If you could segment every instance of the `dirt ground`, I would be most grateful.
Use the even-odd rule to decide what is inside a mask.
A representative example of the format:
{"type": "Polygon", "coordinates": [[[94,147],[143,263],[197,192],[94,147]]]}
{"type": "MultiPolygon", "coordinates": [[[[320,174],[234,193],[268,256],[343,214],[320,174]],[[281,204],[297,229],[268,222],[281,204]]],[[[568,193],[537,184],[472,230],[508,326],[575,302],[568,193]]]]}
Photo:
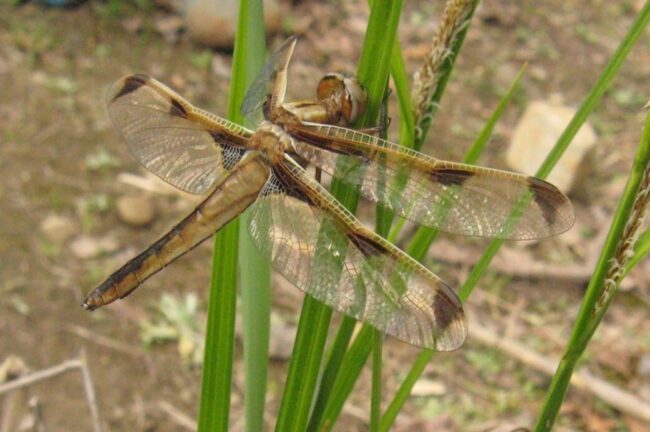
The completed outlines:
{"type": "MultiPolygon", "coordinates": [[[[152,279],[128,300],[91,314],[79,307],[84,294],[188,212],[194,204],[178,194],[152,192],[124,183],[124,174],[145,175],[110,125],[104,101],[108,86],[124,74],[141,71],[167,83],[197,105],[225,115],[231,55],[193,45],[185,36],[171,43],[156,30],[168,13],[115,1],[90,3],[68,10],[0,2],[0,333],[0,362],[15,354],[34,372],[86,353],[96,389],[100,414],[108,431],[168,431],[183,430],[167,406],[195,419],[198,409],[201,369],[179,353],[176,342],[145,344],[142,322],[160,323],[159,298],[164,292],[184,301],[191,292],[198,296],[198,310],[189,318],[200,328],[204,315],[211,251],[209,241],[174,265],[174,269],[152,279]],[[153,203],[156,219],[145,227],[135,228],[118,217],[116,203],[126,195],[153,203]],[[53,217],[66,223],[47,228],[53,217]]],[[[558,93],[569,106],[579,105],[641,7],[642,1],[485,1],[477,13],[424,151],[445,159],[460,160],[524,62],[530,66],[521,88],[499,124],[482,164],[505,168],[503,155],[517,122],[528,103],[558,93]]],[[[560,357],[590,271],[626,178],[645,118],[639,110],[650,97],[647,84],[650,73],[650,34],[647,30],[590,120],[599,138],[580,171],[573,198],[578,219],[571,233],[533,245],[510,245],[500,254],[503,264],[484,278],[468,304],[469,318],[490,331],[513,339],[552,359],[560,357]],[[523,256],[542,266],[544,276],[508,265],[508,253],[523,256]]],[[[438,356],[426,369],[422,382],[396,422],[395,430],[506,430],[532,425],[548,384],[548,376],[470,337],[463,350],[438,356]]],[[[308,0],[286,8],[284,32],[269,39],[275,45],[293,32],[302,36],[293,61],[289,95],[308,97],[321,74],[330,70],[353,72],[362,46],[367,14],[366,1],[320,3],[308,0]]],[[[588,351],[585,363],[592,373],[631,393],[644,392],[640,363],[650,361],[649,270],[647,259],[631,275],[588,351]]],[[[37,399],[49,431],[90,430],[91,423],[80,374],[71,373],[37,384],[16,399],[16,418],[28,395],[37,399]]],[[[557,430],[650,430],[589,392],[572,389],[564,406],[557,430]]],[[[442,2],[410,1],[405,7],[399,33],[410,73],[418,68],[442,11],[442,2]]],[[[485,242],[447,236],[432,252],[450,261],[427,263],[452,286],[459,286],[485,242]],[[455,246],[458,258],[448,257],[455,246]]],[[[419,350],[390,339],[385,348],[385,396],[393,394],[419,350]]],[[[367,430],[369,374],[365,370],[335,430],[367,430]]],[[[303,295],[280,278],[275,278],[275,312],[291,325],[295,323],[303,295]]],[[[273,426],[288,361],[272,361],[266,420],[273,426]]],[[[231,430],[243,430],[241,344],[237,344],[231,430]]]]}

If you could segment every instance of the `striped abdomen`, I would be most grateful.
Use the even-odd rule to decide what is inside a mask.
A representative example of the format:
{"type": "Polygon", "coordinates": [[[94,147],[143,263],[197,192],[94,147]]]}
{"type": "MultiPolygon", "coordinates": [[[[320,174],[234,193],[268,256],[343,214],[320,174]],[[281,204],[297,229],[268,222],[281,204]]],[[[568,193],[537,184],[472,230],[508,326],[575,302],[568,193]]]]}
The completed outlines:
{"type": "Polygon", "coordinates": [[[253,202],[269,177],[270,172],[268,167],[258,154],[254,153],[240,162],[233,170],[196,209],[151,246],[128,262],[88,295],[83,304],[86,309],[92,310],[127,296],[148,278],[162,269],[174,260],[195,247],[209,237],[242,212],[253,202]]]}

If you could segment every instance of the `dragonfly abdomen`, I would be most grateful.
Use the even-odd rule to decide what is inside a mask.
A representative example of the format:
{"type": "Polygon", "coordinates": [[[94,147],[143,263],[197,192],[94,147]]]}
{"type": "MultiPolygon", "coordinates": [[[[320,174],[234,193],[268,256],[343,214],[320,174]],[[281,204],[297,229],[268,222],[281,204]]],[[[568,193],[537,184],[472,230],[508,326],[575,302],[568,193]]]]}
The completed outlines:
{"type": "Polygon", "coordinates": [[[260,157],[249,157],[236,166],[230,176],[226,177],[196,209],[148,248],[111,275],[99,286],[88,295],[83,304],[86,309],[92,310],[127,296],[146,280],[172,262],[198,245],[247,208],[255,199],[269,177],[270,171],[260,157]]]}

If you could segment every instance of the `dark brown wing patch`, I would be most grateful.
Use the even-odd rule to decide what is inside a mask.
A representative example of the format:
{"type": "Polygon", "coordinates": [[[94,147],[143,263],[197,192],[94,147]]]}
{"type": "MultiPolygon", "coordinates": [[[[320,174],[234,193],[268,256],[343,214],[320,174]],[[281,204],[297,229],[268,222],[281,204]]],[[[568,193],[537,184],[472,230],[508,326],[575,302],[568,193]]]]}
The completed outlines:
{"type": "Polygon", "coordinates": [[[114,96],[113,101],[123,96],[131,93],[146,84],[149,78],[143,75],[136,74],[129,77],[125,81],[123,86],[118,93],[114,96]]]}
{"type": "Polygon", "coordinates": [[[475,174],[469,171],[450,168],[438,168],[431,172],[431,177],[432,181],[437,182],[445,186],[456,185],[461,186],[470,178],[475,174]]]}
{"type": "Polygon", "coordinates": [[[175,116],[185,118],[187,118],[187,112],[185,108],[175,99],[171,99],[171,105],[170,110],[169,112],[171,116],[175,116]]]}
{"type": "Polygon", "coordinates": [[[449,327],[455,320],[462,308],[460,304],[456,304],[450,297],[441,292],[436,292],[433,302],[431,306],[433,310],[437,328],[442,332],[449,327]]]}
{"type": "Polygon", "coordinates": [[[346,234],[349,240],[362,252],[364,256],[368,257],[379,254],[383,254],[388,253],[387,249],[382,245],[376,241],[364,235],[360,232],[346,231],[346,234]]]}
{"type": "Polygon", "coordinates": [[[535,201],[541,210],[544,218],[548,223],[549,225],[553,226],[557,219],[557,203],[553,200],[553,196],[548,192],[550,188],[555,189],[552,185],[547,182],[537,178],[529,177],[527,180],[535,201]]]}

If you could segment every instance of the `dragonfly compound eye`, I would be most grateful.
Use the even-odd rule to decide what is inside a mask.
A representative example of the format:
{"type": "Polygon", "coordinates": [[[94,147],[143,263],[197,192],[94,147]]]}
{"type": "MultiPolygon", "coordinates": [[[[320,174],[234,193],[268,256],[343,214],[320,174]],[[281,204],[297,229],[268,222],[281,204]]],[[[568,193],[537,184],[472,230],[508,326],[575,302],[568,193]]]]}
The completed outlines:
{"type": "Polygon", "coordinates": [[[349,124],[353,123],[364,113],[367,99],[367,94],[356,78],[344,78],[345,92],[345,97],[342,106],[342,113],[347,123],[349,124]]]}
{"type": "Polygon", "coordinates": [[[346,124],[351,124],[359,118],[364,111],[367,97],[365,92],[357,79],[346,77],[338,73],[329,73],[322,78],[318,86],[317,95],[318,99],[322,101],[329,98],[338,100],[341,115],[346,124]]]}

